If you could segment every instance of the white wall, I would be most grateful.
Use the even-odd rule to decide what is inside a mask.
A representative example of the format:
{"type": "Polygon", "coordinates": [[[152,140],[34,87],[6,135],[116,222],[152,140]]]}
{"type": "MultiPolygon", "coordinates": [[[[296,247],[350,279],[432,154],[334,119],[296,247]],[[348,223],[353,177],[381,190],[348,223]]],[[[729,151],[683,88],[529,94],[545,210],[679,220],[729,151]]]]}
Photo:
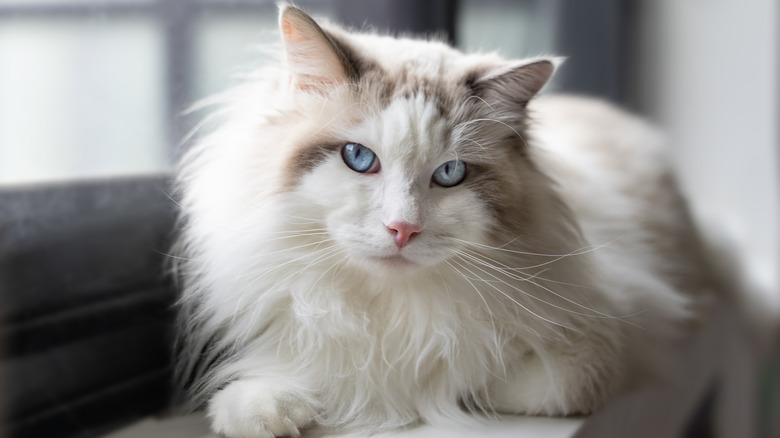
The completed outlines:
{"type": "Polygon", "coordinates": [[[678,167],[681,182],[691,202],[694,214],[708,235],[733,248],[743,274],[742,282],[752,299],[752,307],[770,311],[773,316],[780,314],[778,271],[780,267],[780,193],[778,141],[779,64],[778,25],[779,9],[777,0],[646,0],[639,3],[637,48],[633,80],[635,99],[641,109],[665,128],[673,144],[675,163],[678,167]]]}

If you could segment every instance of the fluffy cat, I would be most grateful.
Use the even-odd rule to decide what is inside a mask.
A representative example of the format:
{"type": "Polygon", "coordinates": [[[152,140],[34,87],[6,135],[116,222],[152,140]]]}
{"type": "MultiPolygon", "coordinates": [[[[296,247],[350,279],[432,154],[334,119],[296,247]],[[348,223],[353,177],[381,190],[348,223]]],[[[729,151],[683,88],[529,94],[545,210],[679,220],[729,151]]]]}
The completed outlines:
{"type": "Polygon", "coordinates": [[[295,436],[308,424],[370,432],[422,423],[468,422],[474,413],[573,414],[592,412],[624,385],[634,362],[643,362],[693,314],[691,296],[699,286],[688,221],[667,166],[659,136],[643,122],[601,102],[571,97],[534,97],[559,65],[558,59],[505,60],[494,54],[463,54],[439,42],[349,32],[332,25],[322,27],[298,8],[283,4],[279,15],[285,59],[224,96],[221,125],[194,147],[184,159],[180,176],[182,219],[178,247],[182,288],[177,374],[192,409],[205,408],[215,431],[227,437],[295,436]]]}

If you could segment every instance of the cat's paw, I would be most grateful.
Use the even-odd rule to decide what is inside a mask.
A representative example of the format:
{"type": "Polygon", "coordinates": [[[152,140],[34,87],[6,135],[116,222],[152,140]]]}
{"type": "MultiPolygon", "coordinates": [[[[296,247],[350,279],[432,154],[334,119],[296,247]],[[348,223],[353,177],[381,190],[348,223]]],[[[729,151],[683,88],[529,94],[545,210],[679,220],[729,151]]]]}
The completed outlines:
{"type": "Polygon", "coordinates": [[[236,380],[215,394],[209,402],[208,413],[213,431],[221,436],[229,438],[268,438],[284,436],[296,437],[300,435],[299,430],[311,422],[317,413],[313,405],[303,397],[282,388],[272,382],[258,379],[256,380],[236,380]]]}

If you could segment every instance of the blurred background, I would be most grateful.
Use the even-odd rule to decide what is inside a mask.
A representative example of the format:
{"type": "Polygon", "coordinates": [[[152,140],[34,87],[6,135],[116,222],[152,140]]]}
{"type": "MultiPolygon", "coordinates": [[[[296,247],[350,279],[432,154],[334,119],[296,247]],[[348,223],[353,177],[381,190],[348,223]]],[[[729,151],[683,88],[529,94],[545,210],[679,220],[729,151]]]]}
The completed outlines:
{"type": "MultiPolygon", "coordinates": [[[[126,301],[170,285],[156,276],[137,287],[127,280],[160,260],[104,262],[104,254],[128,246],[127,239],[165,251],[172,215],[167,199],[147,200],[166,192],[167,177],[180,150],[181,140],[195,123],[181,113],[197,100],[236,84],[240,74],[266,62],[258,47],[278,41],[276,5],[270,0],[0,0],[0,301],[0,318],[5,318],[8,358],[0,366],[0,372],[13,376],[30,376],[29,366],[47,367],[54,360],[46,354],[33,366],[31,357],[57,347],[66,358],[78,353],[65,349],[109,322],[84,323],[85,306],[99,303],[109,315],[127,307],[126,301]],[[92,249],[70,251],[67,242],[83,242],[86,234],[92,249]],[[97,268],[107,280],[96,283],[92,277],[97,268]]],[[[773,323],[779,314],[778,271],[780,264],[780,165],[779,126],[780,10],[777,0],[593,0],[586,2],[558,0],[374,0],[301,0],[296,3],[314,15],[360,28],[367,25],[392,32],[437,33],[463,50],[496,50],[509,58],[553,54],[569,57],[547,92],[574,92],[607,99],[650,119],[667,133],[682,186],[705,235],[733,259],[723,264],[738,273],[736,284],[755,318],[773,323]]],[[[5,391],[13,418],[30,418],[70,397],[83,397],[84,386],[73,385],[43,399],[21,395],[46,386],[33,377],[5,391]]],[[[163,347],[158,361],[144,366],[159,371],[167,366],[163,347]]],[[[136,308],[161,308],[165,302],[149,298],[136,308]]],[[[82,419],[74,433],[101,429],[82,419]]],[[[169,320],[163,311],[156,322],[169,320]]],[[[92,386],[103,385],[96,376],[92,386]]]]}

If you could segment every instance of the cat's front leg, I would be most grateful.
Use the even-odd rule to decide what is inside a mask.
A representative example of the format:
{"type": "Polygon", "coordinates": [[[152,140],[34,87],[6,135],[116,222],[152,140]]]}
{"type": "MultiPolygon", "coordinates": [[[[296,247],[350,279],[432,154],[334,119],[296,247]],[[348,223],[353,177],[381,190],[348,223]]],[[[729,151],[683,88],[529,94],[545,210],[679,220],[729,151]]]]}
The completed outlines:
{"type": "Polygon", "coordinates": [[[311,423],[317,413],[317,407],[309,394],[294,385],[284,385],[291,380],[285,376],[263,377],[242,378],[231,382],[224,388],[215,393],[209,401],[208,414],[212,429],[221,436],[229,438],[267,438],[283,436],[299,436],[301,428],[311,423]]]}
{"type": "Polygon", "coordinates": [[[495,379],[490,390],[490,403],[495,410],[502,413],[557,416],[579,414],[588,414],[599,408],[614,391],[621,374],[611,357],[600,357],[588,354],[583,355],[550,351],[545,351],[543,360],[537,353],[528,353],[518,362],[509,366],[504,376],[495,379]]]}

